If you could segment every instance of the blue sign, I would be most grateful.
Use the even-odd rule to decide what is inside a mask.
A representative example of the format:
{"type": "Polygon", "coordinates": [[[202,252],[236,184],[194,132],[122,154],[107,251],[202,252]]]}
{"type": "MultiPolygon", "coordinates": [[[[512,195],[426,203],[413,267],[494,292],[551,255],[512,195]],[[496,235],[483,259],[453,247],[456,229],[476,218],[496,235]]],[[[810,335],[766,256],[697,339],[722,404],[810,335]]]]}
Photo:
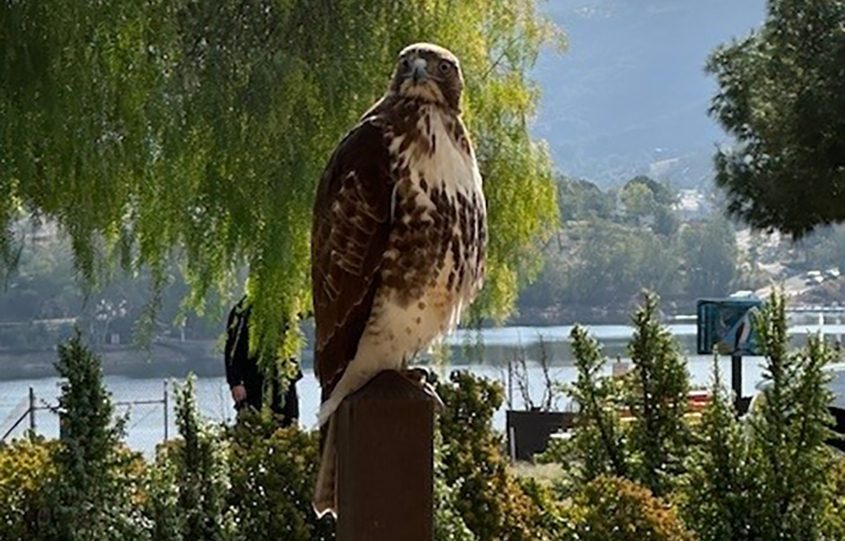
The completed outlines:
{"type": "Polygon", "coordinates": [[[709,299],[699,300],[697,306],[697,348],[698,354],[710,354],[714,352],[724,355],[750,356],[761,355],[757,334],[754,328],[754,314],[762,305],[762,300],[752,297],[748,298],[709,299]]]}

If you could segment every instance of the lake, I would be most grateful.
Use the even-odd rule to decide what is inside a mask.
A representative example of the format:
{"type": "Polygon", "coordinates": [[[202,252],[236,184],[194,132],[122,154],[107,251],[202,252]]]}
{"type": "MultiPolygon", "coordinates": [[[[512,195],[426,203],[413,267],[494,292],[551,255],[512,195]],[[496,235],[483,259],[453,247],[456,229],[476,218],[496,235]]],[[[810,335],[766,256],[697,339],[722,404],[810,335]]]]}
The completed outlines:
{"type": "MultiPolygon", "coordinates": [[[[542,369],[536,361],[544,350],[550,360],[552,377],[562,383],[571,383],[576,375],[568,342],[571,326],[554,327],[507,327],[477,331],[460,330],[446,340],[451,355],[443,366],[430,365],[440,378],[447,378],[450,371],[457,369],[466,370],[501,381],[507,390],[508,364],[520,355],[526,357],[529,395],[534,402],[541,401],[544,389],[542,369]]],[[[34,389],[37,405],[55,405],[59,390],[60,379],[54,378],[0,381],[0,437],[27,408],[29,388],[34,389]]],[[[118,407],[120,413],[129,413],[127,441],[131,447],[150,455],[164,436],[164,410],[161,403],[118,407]]],[[[227,384],[222,376],[197,379],[198,404],[203,415],[212,421],[230,423],[234,416],[227,384]]],[[[162,400],[165,382],[162,378],[134,378],[106,376],[105,382],[115,401],[162,400]]],[[[713,369],[713,357],[692,354],[695,347],[695,325],[668,325],[686,355],[691,381],[694,386],[710,385],[713,369]]],[[[625,325],[596,325],[589,329],[600,342],[607,357],[606,373],[610,373],[614,360],[626,361],[625,345],[633,330],[625,325]]],[[[316,413],[319,406],[319,386],[309,365],[303,368],[305,375],[298,385],[302,426],[309,428],[316,427],[316,413]]],[[[751,395],[761,380],[760,358],[744,358],[743,395],[751,395]]],[[[35,416],[38,432],[51,438],[58,435],[57,415],[42,409],[35,416]]],[[[832,387],[838,394],[837,403],[845,407],[845,370],[837,372],[832,387]]],[[[804,334],[820,330],[814,324],[800,327],[794,325],[793,341],[802,343],[804,334]]],[[[839,336],[845,334],[845,325],[825,325],[824,333],[839,336]]],[[[514,384],[510,393],[515,407],[520,408],[524,405],[522,394],[514,384]]],[[[720,358],[722,378],[730,378],[730,358],[720,358]]],[[[493,418],[498,429],[504,428],[504,407],[493,418]]],[[[559,396],[556,406],[563,410],[571,407],[565,396],[559,396]]],[[[171,437],[176,433],[172,411],[169,415],[168,432],[171,437]]],[[[26,420],[13,431],[13,436],[21,435],[28,425],[26,420]]],[[[171,391],[170,397],[171,411],[173,403],[171,391]]]]}

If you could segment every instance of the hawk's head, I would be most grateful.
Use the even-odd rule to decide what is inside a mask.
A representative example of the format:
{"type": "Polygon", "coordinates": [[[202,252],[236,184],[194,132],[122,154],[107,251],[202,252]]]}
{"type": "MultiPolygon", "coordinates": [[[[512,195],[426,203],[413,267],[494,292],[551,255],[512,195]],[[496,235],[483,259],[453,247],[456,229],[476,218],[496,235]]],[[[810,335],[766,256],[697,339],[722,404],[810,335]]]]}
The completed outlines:
{"type": "Polygon", "coordinates": [[[395,70],[390,85],[390,91],[401,96],[412,97],[439,104],[459,112],[463,81],[459,63],[455,55],[445,48],[429,43],[416,43],[407,47],[400,52],[395,70]]]}

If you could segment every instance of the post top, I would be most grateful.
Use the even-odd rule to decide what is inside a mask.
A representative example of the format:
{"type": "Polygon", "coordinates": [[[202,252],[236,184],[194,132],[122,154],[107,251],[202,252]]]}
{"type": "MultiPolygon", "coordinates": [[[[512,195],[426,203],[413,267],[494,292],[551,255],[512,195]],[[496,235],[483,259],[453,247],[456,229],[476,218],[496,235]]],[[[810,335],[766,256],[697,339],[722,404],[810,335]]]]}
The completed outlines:
{"type": "Polygon", "coordinates": [[[354,403],[362,400],[403,401],[431,401],[431,397],[423,391],[420,387],[398,372],[393,370],[385,370],[378,374],[364,386],[346,399],[345,402],[354,403]]]}

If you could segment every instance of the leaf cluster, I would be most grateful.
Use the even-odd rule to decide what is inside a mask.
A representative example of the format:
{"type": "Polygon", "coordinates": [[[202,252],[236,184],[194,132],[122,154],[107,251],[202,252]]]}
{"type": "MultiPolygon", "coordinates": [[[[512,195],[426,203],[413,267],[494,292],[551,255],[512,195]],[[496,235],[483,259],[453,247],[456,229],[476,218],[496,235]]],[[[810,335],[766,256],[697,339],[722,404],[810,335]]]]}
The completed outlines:
{"type": "Polygon", "coordinates": [[[717,184],[726,191],[729,211],[756,228],[768,230],[777,229],[800,238],[818,226],[845,221],[845,191],[841,190],[845,182],[845,84],[841,68],[845,61],[845,2],[838,0],[769,0],[766,19],[762,27],[744,39],[720,46],[710,57],[707,68],[716,78],[719,88],[712,100],[711,113],[737,142],[732,148],[719,150],[715,157],[717,184]]]}

